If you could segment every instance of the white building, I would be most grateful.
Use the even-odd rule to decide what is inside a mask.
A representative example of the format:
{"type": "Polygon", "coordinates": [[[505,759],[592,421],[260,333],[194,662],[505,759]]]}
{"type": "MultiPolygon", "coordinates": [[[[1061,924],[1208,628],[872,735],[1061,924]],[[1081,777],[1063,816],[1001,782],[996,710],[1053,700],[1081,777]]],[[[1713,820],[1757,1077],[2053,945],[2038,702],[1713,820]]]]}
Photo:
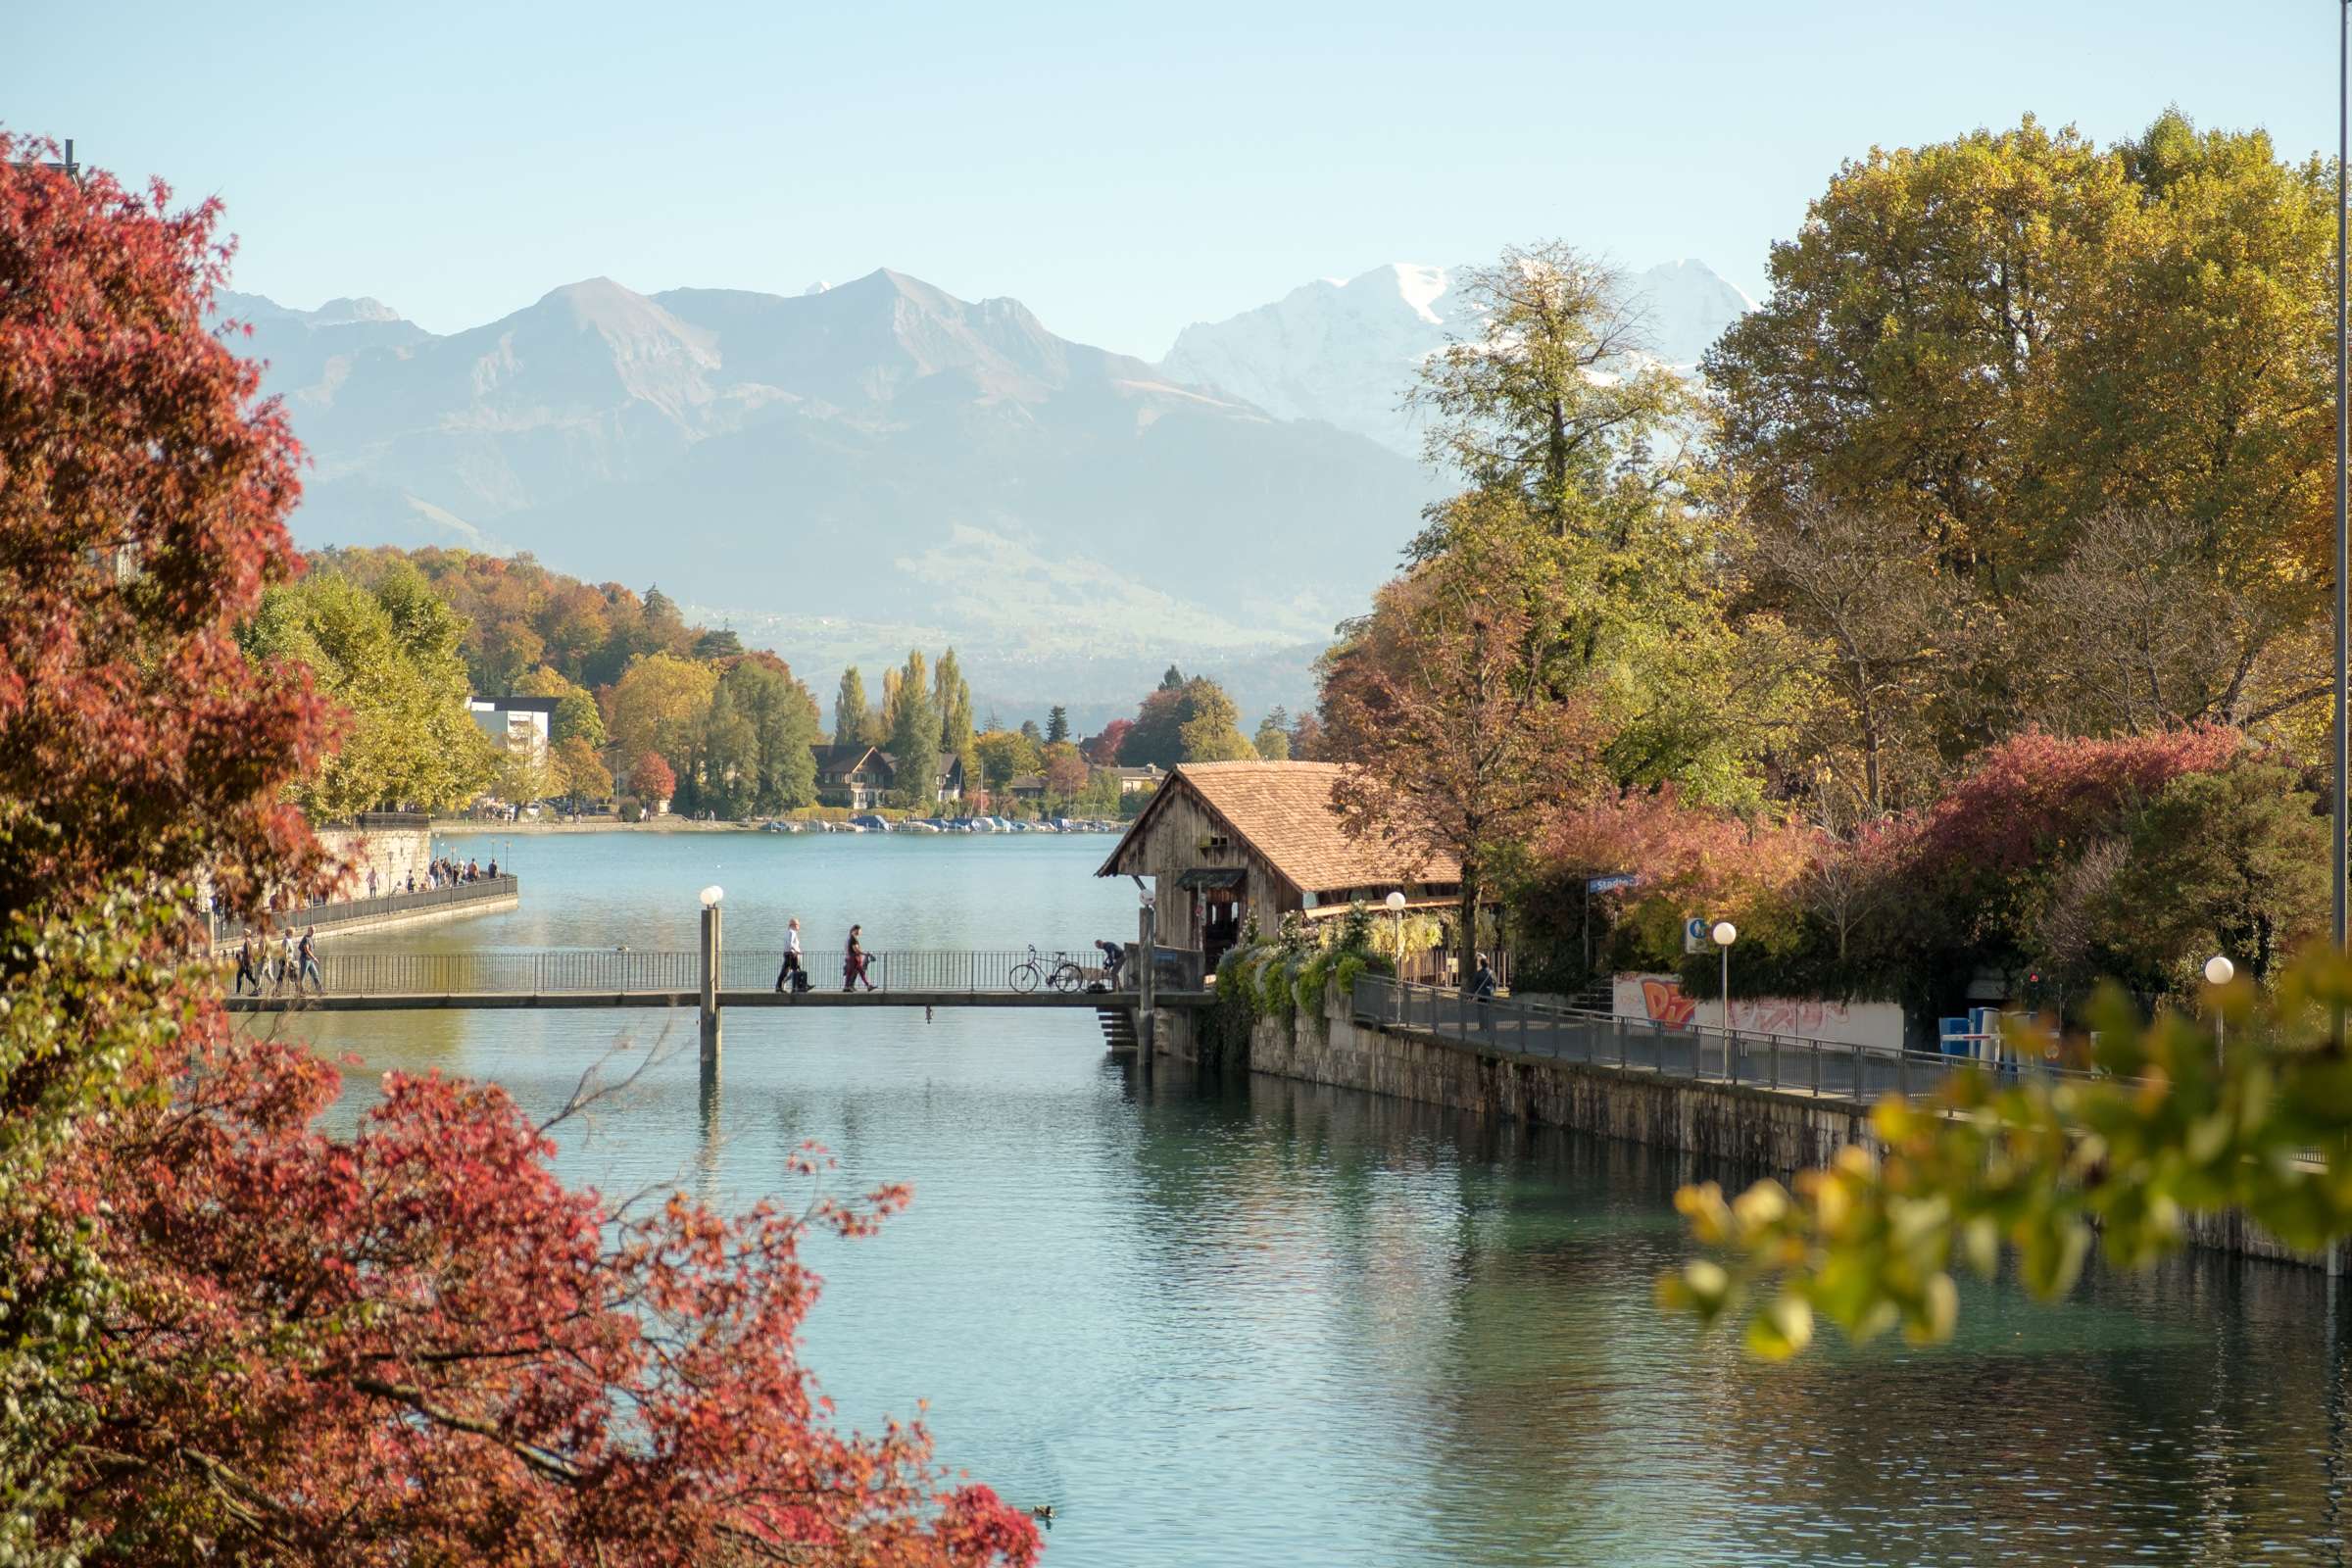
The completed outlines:
{"type": "Polygon", "coordinates": [[[552,720],[559,702],[554,698],[510,696],[494,698],[472,698],[467,706],[476,724],[511,753],[520,754],[526,750],[534,761],[545,762],[550,750],[552,720]]]}

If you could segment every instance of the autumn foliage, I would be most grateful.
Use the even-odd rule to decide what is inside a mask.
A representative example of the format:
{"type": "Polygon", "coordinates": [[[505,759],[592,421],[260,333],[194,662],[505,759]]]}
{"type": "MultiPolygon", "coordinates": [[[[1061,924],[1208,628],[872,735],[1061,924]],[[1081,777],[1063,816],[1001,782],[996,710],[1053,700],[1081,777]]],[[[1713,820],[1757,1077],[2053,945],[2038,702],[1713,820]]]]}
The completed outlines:
{"type": "Polygon", "coordinates": [[[187,957],[201,874],[238,910],[320,875],[320,852],[283,794],[332,742],[337,719],[293,669],[247,664],[233,635],[269,586],[299,571],[285,529],[299,455],[280,416],[206,318],[225,261],[212,205],[173,214],[161,186],[140,196],[22,162],[42,152],[0,136],[0,891],[7,911],[0,949],[0,1559],[121,1564],[1027,1563],[1034,1528],[983,1488],[946,1486],[918,1427],[844,1437],[798,1360],[798,1329],[816,1288],[798,1251],[810,1226],[855,1236],[906,1200],[904,1190],[727,1219],[680,1198],[630,1211],[553,1178],[550,1140],[498,1088],[394,1075],[350,1138],[319,1129],[339,1075],[309,1052],[231,1027],[213,963],[187,957]]]}

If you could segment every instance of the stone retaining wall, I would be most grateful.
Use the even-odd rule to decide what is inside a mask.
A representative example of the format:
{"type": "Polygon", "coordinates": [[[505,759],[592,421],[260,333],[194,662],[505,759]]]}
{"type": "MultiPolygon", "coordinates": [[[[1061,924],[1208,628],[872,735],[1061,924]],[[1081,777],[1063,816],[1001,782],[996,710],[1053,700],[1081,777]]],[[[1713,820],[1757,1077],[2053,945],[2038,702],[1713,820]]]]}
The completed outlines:
{"type": "MultiPolygon", "coordinates": [[[[1335,987],[1327,999],[1324,1025],[1260,1019],[1250,1033],[1249,1069],[1311,1084],[1368,1092],[1500,1119],[1551,1126],[1692,1155],[1699,1171],[1718,1164],[1727,1182],[1766,1173],[1781,1176],[1827,1163],[1847,1144],[1873,1145],[1865,1104],[1802,1091],[1662,1078],[1648,1071],[1520,1055],[1354,1021],[1349,999],[1335,987]]],[[[2241,1255],[2335,1269],[2335,1257],[2295,1252],[2236,1212],[2193,1217],[2186,1223],[2189,1245],[2241,1255]]],[[[1205,1011],[1161,1011],[1158,1041],[1161,1053],[1192,1062],[1203,1055],[1205,1011]]]]}

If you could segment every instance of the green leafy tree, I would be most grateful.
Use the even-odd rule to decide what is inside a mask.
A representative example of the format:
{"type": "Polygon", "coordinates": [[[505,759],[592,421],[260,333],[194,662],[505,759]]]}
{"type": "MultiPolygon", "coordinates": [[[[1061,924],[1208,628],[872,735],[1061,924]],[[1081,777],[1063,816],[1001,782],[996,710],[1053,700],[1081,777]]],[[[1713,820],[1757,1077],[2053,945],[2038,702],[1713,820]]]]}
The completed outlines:
{"type": "Polygon", "coordinates": [[[1186,686],[1188,716],[1178,728],[1183,761],[1206,762],[1254,760],[1258,754],[1238,728],[1238,709],[1229,696],[1213,682],[1199,678],[1186,686]]]}
{"type": "Polygon", "coordinates": [[[975,733],[970,689],[962,674],[955,650],[951,647],[943,653],[934,672],[933,701],[941,720],[941,756],[960,758],[968,773],[976,769],[976,755],[972,748],[975,733]]]}
{"type": "Polygon", "coordinates": [[[582,802],[609,798],[613,792],[613,777],[593,746],[583,736],[574,734],[555,746],[554,768],[561,787],[575,808],[582,802]]]}
{"type": "MultiPolygon", "coordinates": [[[[2318,634],[2329,556],[2332,178],[2320,161],[2283,162],[2263,132],[2201,131],[2170,111],[2138,137],[2107,148],[2034,121],[1916,148],[1878,149],[1838,170],[1794,239],[1774,247],[1769,300],[1730,329],[1707,359],[1719,452],[1745,520],[1760,538],[1799,552],[1822,516],[1841,514],[1892,543],[1905,577],[1923,563],[1937,648],[1925,702],[1897,696],[1883,751],[1902,767],[1957,758],[2031,721],[2107,732],[2200,720],[2255,727],[2310,756],[2322,746],[2328,638],[2318,634]]],[[[1841,639],[1813,596],[1766,581],[1754,604],[1823,644],[1841,639]]]]}
{"type": "Polygon", "coordinates": [[[714,725],[720,712],[719,699],[725,699],[729,724],[739,720],[744,730],[729,737],[728,762],[738,781],[728,796],[736,816],[754,811],[783,811],[815,802],[815,772],[812,746],[820,740],[818,713],[812,695],[773,654],[752,653],[739,660],[719,679],[712,706],[714,725]]]}
{"type": "Polygon", "coordinates": [[[1278,706],[1263,718],[1255,733],[1252,743],[1256,753],[1260,758],[1270,760],[1288,760],[1291,755],[1291,738],[1287,711],[1278,706]]]}
{"type": "Polygon", "coordinates": [[[1599,760],[1593,697],[1573,679],[1574,649],[1560,596],[1548,583],[1553,541],[1545,529],[1527,525],[1516,496],[1504,496],[1483,528],[1456,521],[1446,549],[1379,592],[1372,611],[1320,662],[1326,754],[1350,763],[1333,793],[1349,832],[1392,849],[1404,869],[1447,858],[1460,866],[1460,900],[1454,928],[1462,974],[1474,971],[1479,915],[1517,850],[1549,813],[1595,787],[1599,760]]]}
{"type": "Polygon", "coordinates": [[[941,717],[931,704],[929,675],[922,654],[911,651],[893,689],[888,716],[890,727],[886,748],[892,757],[900,804],[911,809],[926,809],[936,802],[936,780],[941,769],[940,753],[941,717]]]}
{"type": "Polygon", "coordinates": [[[856,665],[850,665],[841,674],[834,703],[832,737],[834,744],[858,744],[864,740],[868,717],[868,701],[860,672],[856,665]]]}
{"type": "Polygon", "coordinates": [[[1073,803],[1076,809],[1088,816],[1108,817],[1118,814],[1121,803],[1121,792],[1116,772],[1109,767],[1096,766],[1090,770],[1087,780],[1073,803]]]}
{"type": "Polygon", "coordinates": [[[992,795],[1002,795],[1013,777],[1037,771],[1043,763],[1038,745],[1020,732],[995,728],[976,736],[975,747],[979,761],[981,779],[992,795]]]}
{"type": "MultiPolygon", "coordinates": [[[[2095,1241],[2115,1268],[2143,1269],[2181,1245],[2188,1216],[2235,1211],[2295,1248],[2316,1251],[2352,1234],[2352,1188],[2340,1174],[2352,1158],[2352,1102],[2343,1048],[2331,1039],[2329,1017],[2352,1001],[2352,964],[2318,951],[2266,992],[2242,976],[2210,997],[2205,1019],[2173,1008],[2146,1022],[2121,988],[2111,986],[2088,1014],[2094,1079],[1962,1073],[1925,1102],[1887,1096],[1870,1116],[1874,1147],[1850,1145],[1830,1168],[1798,1173],[1792,1188],[1763,1180],[1730,1200],[1714,1182],[1683,1190],[1676,1200],[1709,1254],[1658,1283],[1668,1307],[1741,1321],[1750,1352],[1776,1359],[1807,1349],[1824,1319],[1857,1341],[1898,1329],[1915,1344],[1948,1339],[1960,1315],[1957,1270],[1992,1276],[2008,1253],[2028,1290],[2050,1299],[2071,1292],[2095,1241]],[[2227,1022],[2226,1051],[2212,1022],[2227,1022]]],[[[2014,1032],[2011,1047],[2028,1061],[2063,1056],[2067,1044],[2034,1027],[2014,1032]]]]}
{"type": "Polygon", "coordinates": [[[1455,285],[1481,330],[1475,340],[1455,340],[1427,362],[1409,402],[1427,419],[1426,454],[1433,466],[1461,474],[1474,489],[1519,494],[1538,524],[1553,534],[1620,534],[1652,509],[1655,486],[1653,447],[1690,414],[1690,395],[1678,375],[1648,358],[1640,315],[1622,279],[1596,261],[1560,242],[1507,248],[1494,266],[1465,271],[1455,285]]]}
{"type": "Polygon", "coordinates": [[[1136,719],[1119,740],[1116,755],[1121,765],[1171,768],[1185,761],[1246,760],[1257,755],[1238,729],[1238,707],[1217,683],[1204,677],[1192,677],[1172,686],[1163,683],[1141,703],[1136,719]]]}
{"type": "Polygon", "coordinates": [[[737,699],[741,688],[722,680],[716,685],[704,721],[695,760],[700,770],[687,805],[694,810],[708,809],[722,817],[740,818],[751,813],[760,791],[760,749],[758,731],[737,699]]]}
{"type": "Polygon", "coordinates": [[[730,628],[721,628],[704,630],[695,635],[691,647],[691,657],[702,662],[714,662],[742,656],[745,651],[738,634],[730,628]]]}
{"type": "Polygon", "coordinates": [[[520,695],[557,699],[558,706],[551,719],[551,741],[559,744],[578,736],[593,749],[602,750],[609,738],[602,712],[591,695],[550,666],[540,665],[523,678],[517,689],[520,695]]]}
{"type": "Polygon", "coordinates": [[[321,571],[270,590],[241,637],[250,658],[285,661],[308,667],[318,688],[350,711],[343,746],[323,768],[295,787],[294,799],[317,820],[331,820],[388,805],[439,811],[464,803],[491,782],[496,754],[467,710],[468,682],[458,645],[463,628],[412,572],[372,594],[339,572],[321,571]]]}
{"type": "Polygon", "coordinates": [[[657,753],[677,770],[680,785],[691,784],[700,770],[698,759],[718,677],[710,668],[667,653],[657,653],[640,658],[612,688],[611,730],[614,747],[633,768],[635,758],[657,753]]]}

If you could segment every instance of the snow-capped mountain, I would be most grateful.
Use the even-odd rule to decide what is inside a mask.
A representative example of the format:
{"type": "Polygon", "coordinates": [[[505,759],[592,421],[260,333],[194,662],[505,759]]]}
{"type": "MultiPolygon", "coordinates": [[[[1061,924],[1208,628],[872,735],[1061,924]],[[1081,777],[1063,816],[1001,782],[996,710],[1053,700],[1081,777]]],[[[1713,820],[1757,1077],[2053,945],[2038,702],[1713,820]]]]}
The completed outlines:
{"type": "MultiPolygon", "coordinates": [[[[1453,286],[1458,270],[1394,263],[1349,279],[1321,279],[1298,287],[1281,299],[1218,322],[1194,324],[1183,331],[1159,367],[1171,379],[1214,388],[1287,419],[1320,419],[1412,456],[1420,451],[1419,429],[1400,406],[1423,359],[1453,337],[1475,336],[1475,327],[1453,286]]],[[[1633,273],[1627,280],[1655,358],[1681,368],[1693,368],[1714,338],[1755,303],[1701,262],[1687,259],[1633,273]]]]}

